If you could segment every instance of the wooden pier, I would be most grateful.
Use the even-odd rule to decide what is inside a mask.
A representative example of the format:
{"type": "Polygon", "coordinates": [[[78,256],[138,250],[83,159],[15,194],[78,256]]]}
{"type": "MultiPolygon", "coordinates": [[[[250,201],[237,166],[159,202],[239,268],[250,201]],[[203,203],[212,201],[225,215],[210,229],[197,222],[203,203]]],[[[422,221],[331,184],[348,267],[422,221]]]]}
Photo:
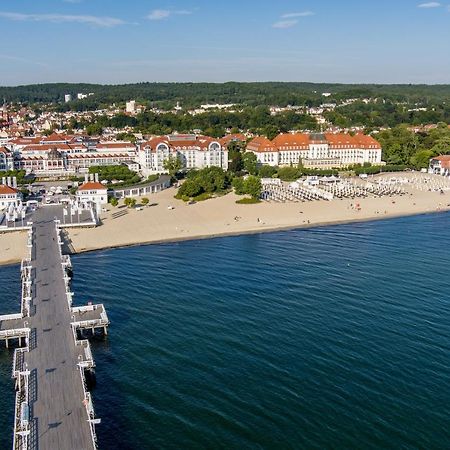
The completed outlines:
{"type": "Polygon", "coordinates": [[[95,366],[89,341],[81,338],[82,334],[106,333],[109,321],[103,305],[72,306],[73,294],[70,289],[71,262],[68,256],[61,253],[62,242],[57,221],[43,208],[37,212],[28,232],[29,257],[21,263],[22,286],[21,313],[0,316],[0,339],[8,346],[14,343],[17,347],[14,353],[12,375],[16,382],[16,394],[13,449],[57,450],[91,450],[97,448],[95,426],[100,420],[95,417],[92,399],[86,384],[86,371],[91,371],[95,366]]]}

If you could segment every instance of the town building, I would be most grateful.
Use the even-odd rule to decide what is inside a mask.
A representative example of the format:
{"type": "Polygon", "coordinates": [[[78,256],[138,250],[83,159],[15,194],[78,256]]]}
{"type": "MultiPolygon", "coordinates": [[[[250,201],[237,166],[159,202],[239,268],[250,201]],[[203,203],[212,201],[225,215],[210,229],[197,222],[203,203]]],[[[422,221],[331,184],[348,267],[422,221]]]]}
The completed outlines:
{"type": "Polygon", "coordinates": [[[89,168],[93,166],[101,166],[127,164],[139,169],[136,164],[137,156],[137,150],[135,144],[128,142],[95,142],[90,138],[53,134],[43,138],[22,138],[13,140],[8,143],[14,155],[14,167],[40,176],[61,176],[88,172],[89,168]]]}
{"type": "Polygon", "coordinates": [[[126,110],[125,108],[126,113],[134,114],[136,111],[136,102],[135,100],[131,100],[127,102],[126,103],[126,110]]]}
{"type": "Polygon", "coordinates": [[[439,175],[450,176],[450,155],[440,155],[442,156],[437,156],[430,159],[429,168],[429,173],[437,174],[439,175]]]}
{"type": "Polygon", "coordinates": [[[281,166],[302,165],[307,168],[327,169],[347,167],[351,165],[369,163],[373,165],[381,165],[382,147],[373,137],[360,134],[353,136],[348,134],[314,133],[309,134],[299,133],[282,133],[272,140],[262,137],[256,137],[247,144],[247,151],[253,152],[256,156],[258,163],[262,165],[281,166]]]}
{"type": "Polygon", "coordinates": [[[101,211],[102,206],[108,203],[107,187],[100,183],[98,179],[98,174],[93,175],[89,176],[86,173],[85,178],[85,182],[80,186],[79,186],[76,194],[77,202],[87,209],[92,206],[93,206],[98,215],[101,211]]]}
{"type": "Polygon", "coordinates": [[[22,199],[22,196],[20,192],[17,188],[16,178],[12,179],[8,177],[9,178],[2,177],[0,188],[0,211],[6,210],[8,208],[12,205],[17,208],[22,199]]]}
{"type": "Polygon", "coordinates": [[[141,144],[139,150],[139,163],[144,174],[165,173],[164,161],[171,157],[177,157],[181,161],[183,169],[201,169],[214,166],[227,170],[228,166],[228,152],[227,148],[222,146],[219,140],[205,136],[180,134],[157,137],[141,144]]]}
{"type": "Polygon", "coordinates": [[[12,153],[5,147],[0,147],[0,172],[5,171],[9,171],[14,169],[14,159],[12,153]]]}

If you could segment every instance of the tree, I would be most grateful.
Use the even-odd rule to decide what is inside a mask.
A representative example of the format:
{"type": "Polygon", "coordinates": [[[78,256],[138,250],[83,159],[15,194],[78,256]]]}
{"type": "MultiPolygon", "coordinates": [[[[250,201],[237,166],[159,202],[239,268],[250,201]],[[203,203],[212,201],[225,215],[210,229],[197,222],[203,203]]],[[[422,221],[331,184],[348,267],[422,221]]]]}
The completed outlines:
{"type": "Polygon", "coordinates": [[[418,152],[411,158],[411,162],[413,166],[417,169],[427,168],[429,166],[429,162],[432,157],[436,154],[433,150],[422,150],[418,152]]]}
{"type": "Polygon", "coordinates": [[[238,195],[242,195],[245,194],[244,182],[243,178],[239,177],[235,177],[232,181],[232,185],[236,194],[238,195]]]}
{"type": "Polygon", "coordinates": [[[169,156],[163,163],[163,165],[164,169],[168,172],[172,179],[174,179],[175,178],[177,173],[181,170],[182,166],[182,162],[181,161],[178,157],[174,156],[169,156]]]}
{"type": "Polygon", "coordinates": [[[199,184],[202,188],[204,192],[212,193],[217,191],[221,191],[225,189],[228,183],[226,174],[223,169],[214,166],[197,171],[195,178],[199,184]]]}
{"type": "Polygon", "coordinates": [[[255,154],[251,152],[245,152],[243,156],[243,162],[244,168],[248,173],[252,175],[256,175],[257,173],[257,158],[255,154]]]}
{"type": "Polygon", "coordinates": [[[182,196],[191,197],[195,197],[199,195],[204,192],[197,179],[187,179],[181,186],[178,191],[177,195],[182,196]]]}
{"type": "Polygon", "coordinates": [[[228,170],[232,173],[238,173],[242,171],[244,167],[243,161],[242,160],[242,156],[240,151],[230,151],[229,153],[229,157],[228,170]]]}
{"type": "Polygon", "coordinates": [[[113,207],[117,207],[118,203],[118,199],[115,197],[111,197],[110,199],[110,203],[113,207]]]}
{"type": "Polygon", "coordinates": [[[253,199],[259,199],[261,195],[262,188],[261,179],[258,177],[251,175],[247,177],[247,178],[244,182],[244,187],[245,193],[250,195],[253,199]]]}
{"type": "Polygon", "coordinates": [[[267,165],[263,165],[259,168],[258,173],[258,175],[262,178],[270,178],[277,173],[277,169],[275,167],[267,165]]]}
{"type": "Polygon", "coordinates": [[[103,127],[100,124],[96,123],[91,123],[93,124],[89,124],[86,128],[86,133],[90,136],[99,136],[101,135],[103,131],[103,127]]]}
{"type": "Polygon", "coordinates": [[[141,202],[143,206],[144,206],[148,205],[149,201],[149,199],[145,197],[141,199],[141,202]]]}
{"type": "Polygon", "coordinates": [[[228,169],[231,173],[237,173],[242,171],[244,167],[243,165],[242,156],[241,149],[242,151],[242,143],[239,141],[231,141],[228,146],[228,156],[229,160],[228,169]]]}
{"type": "Polygon", "coordinates": [[[124,199],[124,204],[129,208],[133,208],[136,204],[136,199],[127,197],[127,198],[124,199]]]}
{"type": "Polygon", "coordinates": [[[286,181],[294,181],[299,178],[302,174],[301,169],[294,167],[283,167],[278,169],[278,175],[281,180],[286,181]]]}

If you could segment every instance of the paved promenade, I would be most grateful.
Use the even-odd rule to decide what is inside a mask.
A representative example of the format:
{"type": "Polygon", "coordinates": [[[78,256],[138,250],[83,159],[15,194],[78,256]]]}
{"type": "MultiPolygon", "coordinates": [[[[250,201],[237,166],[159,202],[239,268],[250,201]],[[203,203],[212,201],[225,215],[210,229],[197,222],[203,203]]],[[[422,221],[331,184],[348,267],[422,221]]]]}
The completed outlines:
{"type": "Polygon", "coordinates": [[[82,381],[77,363],[80,350],[75,344],[70,324],[71,318],[66,295],[55,224],[50,210],[42,208],[33,216],[34,244],[32,258],[32,265],[35,272],[34,277],[33,294],[29,324],[31,328],[30,352],[25,353],[24,358],[30,373],[30,419],[31,425],[30,448],[42,450],[85,450],[94,448],[85,407],[83,403],[84,395],[82,381]]]}

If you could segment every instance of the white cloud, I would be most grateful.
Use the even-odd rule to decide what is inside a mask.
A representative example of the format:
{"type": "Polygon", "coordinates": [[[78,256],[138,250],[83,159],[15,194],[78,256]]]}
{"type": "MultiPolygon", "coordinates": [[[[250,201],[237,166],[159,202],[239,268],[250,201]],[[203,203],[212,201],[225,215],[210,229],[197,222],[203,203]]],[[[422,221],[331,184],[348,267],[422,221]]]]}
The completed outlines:
{"type": "Polygon", "coordinates": [[[28,14],[9,12],[4,12],[0,11],[0,18],[16,21],[52,22],[53,23],[69,23],[67,22],[87,24],[100,27],[110,27],[125,24],[123,20],[116,18],[104,16],[78,15],[52,14],[28,14]]]}
{"type": "Polygon", "coordinates": [[[298,24],[298,20],[292,19],[294,20],[283,20],[276,22],[271,26],[274,28],[281,29],[285,29],[290,28],[298,24]]]}
{"type": "Polygon", "coordinates": [[[163,20],[168,18],[174,15],[190,15],[192,11],[182,10],[174,10],[160,9],[156,9],[152,11],[147,15],[147,19],[155,21],[163,20]]]}
{"type": "Polygon", "coordinates": [[[442,3],[436,2],[428,2],[426,3],[422,3],[418,5],[418,8],[437,8],[443,5],[440,4],[442,3]]]}
{"type": "Polygon", "coordinates": [[[272,28],[283,29],[290,28],[296,26],[299,22],[299,18],[311,16],[315,15],[315,13],[311,11],[305,11],[301,12],[297,12],[287,13],[281,15],[279,20],[272,24],[272,28]]]}
{"type": "Polygon", "coordinates": [[[306,17],[315,15],[315,13],[311,11],[304,11],[302,12],[290,13],[284,14],[280,17],[283,19],[295,18],[302,17],[306,17]]]}

